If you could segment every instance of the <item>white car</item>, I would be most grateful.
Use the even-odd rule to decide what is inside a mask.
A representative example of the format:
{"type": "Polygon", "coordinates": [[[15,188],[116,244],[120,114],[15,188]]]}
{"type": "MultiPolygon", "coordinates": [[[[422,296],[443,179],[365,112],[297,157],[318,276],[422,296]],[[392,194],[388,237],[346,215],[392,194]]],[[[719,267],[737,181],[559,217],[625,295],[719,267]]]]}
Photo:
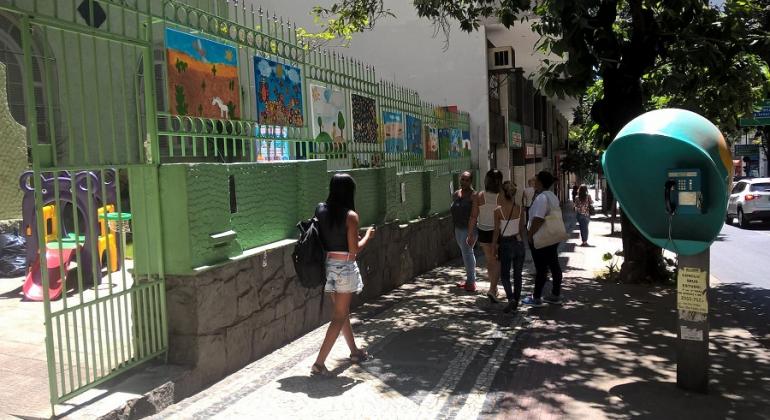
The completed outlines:
{"type": "Polygon", "coordinates": [[[738,219],[739,226],[743,228],[747,228],[751,221],[770,221],[770,178],[752,178],[738,181],[734,186],[729,197],[726,222],[731,224],[734,218],[738,219]]]}

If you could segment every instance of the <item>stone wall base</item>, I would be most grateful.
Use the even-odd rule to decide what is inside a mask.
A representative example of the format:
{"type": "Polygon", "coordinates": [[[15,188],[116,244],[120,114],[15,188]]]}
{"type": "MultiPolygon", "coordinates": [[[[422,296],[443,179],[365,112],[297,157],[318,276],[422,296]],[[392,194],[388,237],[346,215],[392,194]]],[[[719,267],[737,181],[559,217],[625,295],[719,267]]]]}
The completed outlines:
{"type": "MultiPolygon", "coordinates": [[[[189,388],[203,388],[327,322],[331,306],[327,300],[320,312],[321,289],[305,289],[299,283],[290,257],[295,245],[291,244],[248,257],[190,276],[170,276],[166,277],[169,333],[169,363],[191,366],[193,379],[185,382],[189,388]]],[[[455,241],[451,217],[435,216],[405,224],[391,223],[378,227],[375,237],[359,256],[359,265],[365,285],[363,292],[354,298],[353,307],[390,291],[416,276],[460,255],[455,241]]],[[[186,389],[183,394],[197,390],[186,389]]]]}

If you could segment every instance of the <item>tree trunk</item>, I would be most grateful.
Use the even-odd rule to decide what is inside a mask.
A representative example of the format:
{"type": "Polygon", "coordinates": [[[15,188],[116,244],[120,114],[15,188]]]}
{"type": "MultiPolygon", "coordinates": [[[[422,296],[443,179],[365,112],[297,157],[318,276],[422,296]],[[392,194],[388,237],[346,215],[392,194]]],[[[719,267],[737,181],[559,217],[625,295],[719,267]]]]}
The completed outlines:
{"type": "Polygon", "coordinates": [[[626,283],[658,283],[666,281],[669,275],[664,262],[661,248],[657,247],[646,239],[631,222],[621,208],[621,224],[624,258],[619,277],[621,282],[626,283]]]}

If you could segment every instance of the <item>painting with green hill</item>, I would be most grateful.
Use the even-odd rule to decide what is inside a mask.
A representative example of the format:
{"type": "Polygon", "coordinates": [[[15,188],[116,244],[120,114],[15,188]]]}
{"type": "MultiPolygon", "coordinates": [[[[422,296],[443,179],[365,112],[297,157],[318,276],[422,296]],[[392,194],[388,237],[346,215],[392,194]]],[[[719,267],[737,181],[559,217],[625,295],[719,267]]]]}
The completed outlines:
{"type": "Polygon", "coordinates": [[[313,130],[313,137],[318,141],[339,143],[343,143],[347,140],[346,129],[348,126],[348,117],[346,100],[346,96],[341,90],[318,85],[310,84],[311,110],[311,118],[313,130]]]}

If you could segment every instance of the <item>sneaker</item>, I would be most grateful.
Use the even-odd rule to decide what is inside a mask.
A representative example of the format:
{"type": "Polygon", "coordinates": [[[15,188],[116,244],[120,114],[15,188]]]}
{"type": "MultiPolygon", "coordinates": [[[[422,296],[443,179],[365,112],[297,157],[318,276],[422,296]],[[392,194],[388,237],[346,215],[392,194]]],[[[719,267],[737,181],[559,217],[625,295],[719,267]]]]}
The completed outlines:
{"type": "Polygon", "coordinates": [[[545,306],[545,305],[542,300],[542,299],[537,298],[537,299],[531,296],[528,296],[522,300],[522,304],[529,305],[533,307],[541,307],[545,306]]]}
{"type": "Polygon", "coordinates": [[[547,303],[556,305],[560,305],[562,304],[562,300],[560,296],[550,295],[544,298],[543,297],[543,301],[547,302],[547,303]]]}
{"type": "Polygon", "coordinates": [[[474,292],[476,291],[476,287],[475,284],[473,284],[469,285],[464,282],[458,282],[457,284],[456,282],[456,287],[461,288],[468,292],[474,292]]]}

